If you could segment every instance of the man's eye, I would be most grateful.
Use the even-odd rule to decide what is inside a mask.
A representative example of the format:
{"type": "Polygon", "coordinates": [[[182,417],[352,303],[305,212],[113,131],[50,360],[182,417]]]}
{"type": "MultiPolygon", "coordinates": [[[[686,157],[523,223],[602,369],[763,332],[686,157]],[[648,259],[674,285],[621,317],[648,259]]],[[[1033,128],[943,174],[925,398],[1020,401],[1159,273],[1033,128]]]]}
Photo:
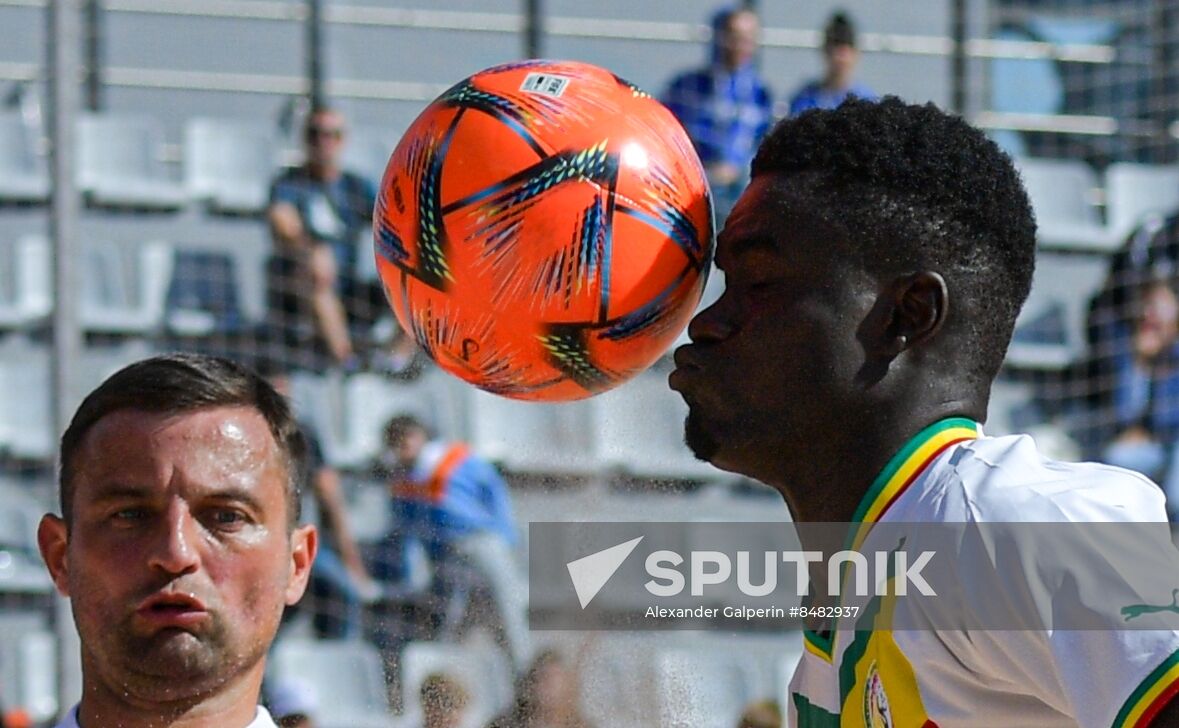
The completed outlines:
{"type": "Polygon", "coordinates": [[[246,518],[245,514],[239,511],[231,509],[218,509],[212,513],[212,521],[219,526],[234,526],[246,523],[248,519],[246,518]]]}
{"type": "Polygon", "coordinates": [[[112,518],[117,521],[128,522],[142,521],[146,516],[146,510],[142,508],[124,508],[116,511],[112,514],[112,518]]]}

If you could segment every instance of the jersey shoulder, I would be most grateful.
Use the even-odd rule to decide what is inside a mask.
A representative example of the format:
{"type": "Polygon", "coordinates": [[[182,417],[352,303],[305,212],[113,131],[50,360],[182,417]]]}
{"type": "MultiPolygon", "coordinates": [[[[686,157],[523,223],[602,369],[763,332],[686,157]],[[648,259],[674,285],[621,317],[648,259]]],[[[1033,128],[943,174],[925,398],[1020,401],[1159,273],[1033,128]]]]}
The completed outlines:
{"type": "Polygon", "coordinates": [[[1032,437],[1025,434],[999,437],[982,437],[960,445],[950,452],[934,477],[932,497],[940,500],[939,506],[946,521],[1007,522],[1166,522],[1164,497],[1160,488],[1145,476],[1119,467],[1090,462],[1073,463],[1053,460],[1040,453],[1032,437]]]}

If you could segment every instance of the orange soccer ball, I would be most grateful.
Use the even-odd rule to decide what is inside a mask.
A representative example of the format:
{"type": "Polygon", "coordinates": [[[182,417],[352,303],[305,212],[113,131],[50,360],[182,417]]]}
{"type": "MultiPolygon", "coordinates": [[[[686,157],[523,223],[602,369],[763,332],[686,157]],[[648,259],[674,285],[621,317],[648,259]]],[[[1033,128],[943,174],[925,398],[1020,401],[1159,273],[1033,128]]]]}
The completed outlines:
{"type": "Polygon", "coordinates": [[[574,400],[600,393],[643,371],[670,347],[689,320],[700,299],[711,262],[713,230],[711,200],[702,166],[679,122],[658,101],[604,69],[584,63],[534,60],[492,67],[467,78],[441,95],[414,121],[392,154],[381,184],[374,224],[377,264],[387,296],[401,324],[441,368],[489,392],[525,400],[574,400]]]}

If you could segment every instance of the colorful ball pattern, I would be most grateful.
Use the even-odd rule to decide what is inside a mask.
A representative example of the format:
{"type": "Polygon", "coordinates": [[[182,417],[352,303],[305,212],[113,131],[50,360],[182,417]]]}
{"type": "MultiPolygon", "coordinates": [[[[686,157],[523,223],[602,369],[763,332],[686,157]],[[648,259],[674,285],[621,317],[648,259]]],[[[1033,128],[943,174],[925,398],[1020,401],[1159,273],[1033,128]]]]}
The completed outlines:
{"type": "Polygon", "coordinates": [[[441,368],[484,390],[516,399],[558,401],[581,399],[610,389],[650,366],[673,344],[698,305],[712,260],[712,204],[703,168],[679,122],[657,100],[606,70],[580,62],[528,61],[493,67],[465,79],[441,95],[413,122],[393,153],[382,180],[374,222],[377,265],[388,298],[402,326],[441,368]]]}

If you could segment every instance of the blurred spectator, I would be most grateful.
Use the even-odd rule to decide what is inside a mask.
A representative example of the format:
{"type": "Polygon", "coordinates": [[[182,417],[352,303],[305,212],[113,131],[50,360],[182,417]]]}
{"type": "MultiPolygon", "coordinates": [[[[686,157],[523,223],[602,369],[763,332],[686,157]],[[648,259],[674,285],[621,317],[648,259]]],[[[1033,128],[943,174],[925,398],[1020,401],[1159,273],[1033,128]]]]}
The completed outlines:
{"type": "Polygon", "coordinates": [[[295,676],[289,676],[277,681],[268,688],[269,697],[268,707],[279,728],[315,728],[315,717],[319,707],[317,687],[309,681],[295,676]]]}
{"type": "Polygon", "coordinates": [[[772,700],[766,700],[751,704],[744,710],[736,728],[781,728],[783,722],[780,708],[777,702],[772,700]]]}
{"type": "Polygon", "coordinates": [[[877,97],[872,90],[854,80],[855,70],[859,60],[855,28],[849,17],[844,12],[836,12],[830,18],[824,32],[823,50],[825,69],[823,78],[809,82],[793,95],[790,102],[789,115],[794,116],[810,109],[832,109],[839,106],[849,95],[874,101],[877,97]]]}
{"type": "MultiPolygon", "coordinates": [[[[317,636],[323,638],[351,638],[359,635],[362,621],[362,602],[374,598],[378,588],[370,577],[350,529],[339,473],[325,461],[319,439],[313,427],[301,419],[299,424],[305,443],[304,463],[301,473],[301,522],[316,525],[319,531],[319,549],[312,567],[309,589],[313,604],[313,628],[317,636]]],[[[289,397],[289,379],[276,362],[262,362],[259,367],[275,389],[285,397],[289,397]]]]}
{"type": "Polygon", "coordinates": [[[540,653],[516,682],[515,705],[509,712],[493,720],[488,728],[591,728],[592,724],[581,715],[579,676],[576,670],[569,667],[558,652],[550,649],[540,653]]]}
{"type": "MultiPolygon", "coordinates": [[[[369,333],[378,316],[389,311],[380,283],[360,276],[359,256],[372,247],[361,239],[369,232],[376,196],[375,183],[340,167],[346,131],[342,113],[322,105],[309,111],[304,129],[305,163],[282,173],[272,184],[267,217],[276,246],[268,267],[268,303],[273,334],[296,365],[318,369],[326,355],[331,363],[353,369],[360,367],[361,348],[355,338],[358,333],[369,333]]],[[[409,373],[415,365],[413,339],[403,334],[396,337],[391,351],[375,351],[370,365],[396,374],[409,373]]]]}
{"type": "Polygon", "coordinates": [[[1132,236],[1128,249],[1114,259],[1109,284],[1094,305],[1089,319],[1094,352],[1103,376],[1096,382],[1108,390],[1107,405],[1115,428],[1100,457],[1105,462],[1138,471],[1159,482],[1167,494],[1168,510],[1174,520],[1179,502],[1179,358],[1179,260],[1175,248],[1179,218],[1173,218],[1145,238],[1132,236]]]}
{"type": "Polygon", "coordinates": [[[729,8],[717,12],[712,21],[712,38],[707,66],[674,77],[662,100],[683,125],[704,165],[713,194],[717,224],[722,225],[732,206],[748,182],[749,166],[758,144],[770,126],[772,103],[768,87],[761,78],[754,63],[758,46],[760,29],[758,17],[750,8],[729,8]]]}
{"type": "Polygon", "coordinates": [[[420,700],[424,719],[423,728],[458,728],[462,723],[469,700],[467,692],[459,682],[448,675],[440,673],[432,673],[423,680],[420,690],[420,700]]]}
{"type": "Polygon", "coordinates": [[[450,625],[464,621],[471,593],[481,581],[491,592],[498,618],[499,638],[517,667],[528,659],[527,584],[511,552],[516,536],[507,485],[493,465],[472,452],[465,443],[431,440],[424,424],[412,416],[402,414],[390,420],[385,429],[385,440],[391,462],[390,483],[395,532],[392,549],[404,548],[404,539],[416,539],[424,546],[433,567],[432,591],[447,608],[450,625]]]}

